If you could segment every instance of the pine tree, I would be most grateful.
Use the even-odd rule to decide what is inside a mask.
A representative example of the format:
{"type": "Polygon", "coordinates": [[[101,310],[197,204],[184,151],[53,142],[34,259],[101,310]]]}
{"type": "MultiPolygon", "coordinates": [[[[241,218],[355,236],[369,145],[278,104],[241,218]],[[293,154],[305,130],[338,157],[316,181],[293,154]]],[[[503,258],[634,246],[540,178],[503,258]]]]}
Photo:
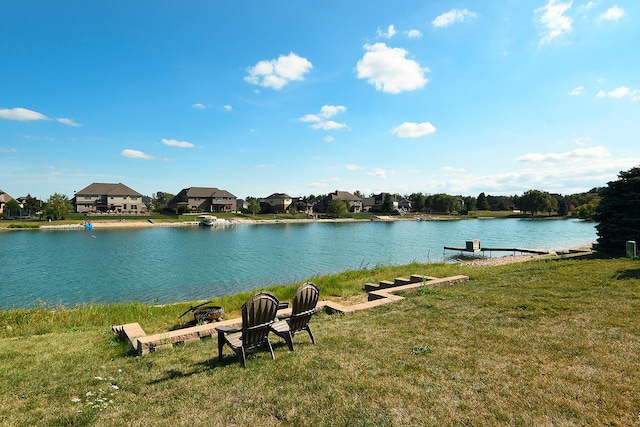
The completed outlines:
{"type": "Polygon", "coordinates": [[[640,167],[635,167],[627,171],[620,171],[618,180],[609,182],[607,186],[603,189],[601,194],[602,198],[596,210],[595,218],[599,223],[596,227],[598,237],[596,250],[606,253],[618,254],[624,252],[626,241],[633,240],[640,244],[640,167]]]}

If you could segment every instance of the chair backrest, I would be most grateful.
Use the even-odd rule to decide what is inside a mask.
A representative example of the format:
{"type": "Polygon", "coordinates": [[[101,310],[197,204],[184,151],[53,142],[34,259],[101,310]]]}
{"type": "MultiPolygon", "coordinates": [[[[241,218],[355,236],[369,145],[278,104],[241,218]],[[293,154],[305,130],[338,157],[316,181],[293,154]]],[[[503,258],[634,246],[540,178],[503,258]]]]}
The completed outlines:
{"type": "Polygon", "coordinates": [[[270,330],[270,326],[274,323],[279,303],[278,297],[269,292],[260,292],[249,298],[243,305],[241,309],[242,313],[242,337],[243,347],[246,349],[257,347],[263,344],[267,339],[268,334],[270,330]]]}
{"type": "Polygon", "coordinates": [[[315,309],[319,298],[319,289],[313,282],[306,282],[296,291],[292,298],[292,313],[289,322],[291,331],[294,332],[305,328],[308,324],[311,317],[315,313],[315,309]]]}

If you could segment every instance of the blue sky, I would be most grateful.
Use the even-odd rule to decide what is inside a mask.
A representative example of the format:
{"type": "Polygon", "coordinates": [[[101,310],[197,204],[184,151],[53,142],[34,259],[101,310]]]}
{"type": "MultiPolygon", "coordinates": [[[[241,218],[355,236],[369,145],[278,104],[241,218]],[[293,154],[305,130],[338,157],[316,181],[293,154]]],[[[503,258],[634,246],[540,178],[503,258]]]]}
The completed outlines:
{"type": "Polygon", "coordinates": [[[278,191],[294,196],[358,190],[365,194],[384,192],[513,195],[532,189],[569,194],[586,191],[616,178],[618,172],[640,164],[640,3],[635,0],[439,1],[245,1],[52,1],[4,2],[0,8],[0,188],[14,197],[29,194],[46,200],[55,191],[69,196],[93,182],[121,182],[146,195],[161,191],[173,193],[190,186],[218,187],[241,197],[263,197],[278,191]]]}

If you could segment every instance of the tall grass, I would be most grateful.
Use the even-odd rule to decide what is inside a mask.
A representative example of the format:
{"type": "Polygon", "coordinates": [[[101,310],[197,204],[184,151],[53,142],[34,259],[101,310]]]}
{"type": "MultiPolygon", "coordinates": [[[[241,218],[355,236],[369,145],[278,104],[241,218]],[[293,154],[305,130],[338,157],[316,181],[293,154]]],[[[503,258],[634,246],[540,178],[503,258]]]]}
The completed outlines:
{"type": "MultiPolygon", "coordinates": [[[[5,394],[0,401],[0,425],[274,425],[390,426],[411,425],[638,425],[640,418],[640,261],[587,258],[537,261],[492,267],[417,264],[401,267],[379,266],[312,279],[321,287],[321,297],[353,301],[364,283],[417,273],[441,277],[458,274],[471,276],[469,282],[407,293],[403,301],[350,315],[316,315],[311,323],[317,343],[314,347],[306,335],[295,336],[295,352],[289,352],[283,341],[273,338],[276,361],[266,351],[250,353],[246,369],[241,369],[233,353],[226,348],[221,362],[217,361],[216,338],[176,346],[137,358],[129,343],[118,340],[110,331],[110,324],[138,320],[145,330],[160,330],[174,322],[191,303],[154,307],[132,304],[77,307],[57,310],[53,307],[3,312],[0,318],[0,386],[5,394]]],[[[245,295],[218,300],[232,314],[240,305],[245,295]]],[[[297,286],[274,289],[284,300],[297,286]]]]}

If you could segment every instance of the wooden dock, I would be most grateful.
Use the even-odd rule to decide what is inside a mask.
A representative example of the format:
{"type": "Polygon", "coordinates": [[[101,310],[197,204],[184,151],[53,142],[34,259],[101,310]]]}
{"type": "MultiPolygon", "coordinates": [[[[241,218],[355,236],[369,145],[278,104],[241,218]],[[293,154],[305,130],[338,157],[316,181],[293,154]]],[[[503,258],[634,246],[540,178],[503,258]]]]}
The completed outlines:
{"type": "Polygon", "coordinates": [[[461,252],[471,253],[475,253],[482,252],[484,257],[484,253],[487,252],[491,255],[492,252],[504,252],[521,253],[525,253],[541,255],[546,255],[550,253],[549,251],[544,251],[528,249],[520,248],[495,248],[483,247],[469,248],[469,245],[465,246],[444,246],[444,251],[449,250],[461,252]]]}

